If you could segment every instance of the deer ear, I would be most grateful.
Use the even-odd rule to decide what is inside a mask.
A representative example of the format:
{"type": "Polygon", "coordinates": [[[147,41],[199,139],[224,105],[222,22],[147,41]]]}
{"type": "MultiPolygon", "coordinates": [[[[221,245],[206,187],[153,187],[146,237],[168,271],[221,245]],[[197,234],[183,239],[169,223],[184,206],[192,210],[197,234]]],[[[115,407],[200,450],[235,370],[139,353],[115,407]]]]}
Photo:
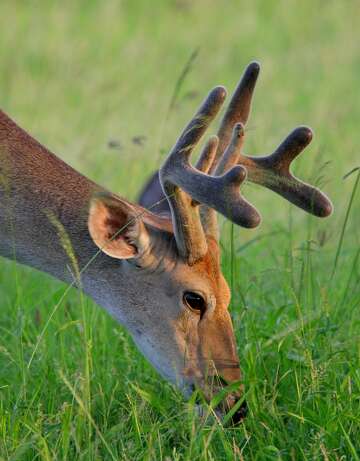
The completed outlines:
{"type": "Polygon", "coordinates": [[[136,208],[130,204],[110,194],[103,193],[93,197],[90,203],[88,222],[88,227],[91,237],[96,245],[105,253],[113,258],[122,259],[136,258],[142,255],[149,246],[149,235],[144,225],[143,221],[139,217],[136,208]]]}

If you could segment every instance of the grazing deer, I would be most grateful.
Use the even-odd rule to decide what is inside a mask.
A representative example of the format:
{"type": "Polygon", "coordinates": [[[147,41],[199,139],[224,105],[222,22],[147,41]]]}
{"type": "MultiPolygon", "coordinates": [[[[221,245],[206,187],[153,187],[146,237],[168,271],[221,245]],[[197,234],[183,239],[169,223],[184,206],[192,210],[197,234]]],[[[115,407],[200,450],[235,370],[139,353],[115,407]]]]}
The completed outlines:
{"type": "MultiPolygon", "coordinates": [[[[231,293],[220,269],[220,250],[216,211],[237,224],[251,229],[260,223],[260,214],[240,193],[240,186],[246,179],[271,189],[306,211],[320,217],[329,216],[332,211],[331,202],[319,190],[296,179],[290,172],[290,164],[311,141],[312,133],[308,127],[297,127],[270,156],[252,157],[243,155],[244,127],[249,115],[252,95],[260,67],[255,61],[248,66],[232,98],[216,136],[212,136],[205,145],[195,168],[189,162],[191,153],[224,102],[226,93],[223,87],[214,88],[183,132],[152,182],[156,194],[160,199],[158,177],[171,214],[158,215],[107,191],[71,168],[31,137],[6,115],[0,112],[0,254],[45,272],[65,282],[74,283],[74,278],[84,291],[128,329],[138,347],[165,379],[177,384],[187,395],[195,388],[202,389],[207,399],[226,385],[240,380],[241,376],[235,338],[228,308],[231,293]]],[[[222,414],[233,407],[235,421],[242,420],[246,405],[240,405],[243,390],[239,384],[238,390],[228,394],[218,409],[222,414]]],[[[141,201],[146,203],[146,192],[141,201]]]]}

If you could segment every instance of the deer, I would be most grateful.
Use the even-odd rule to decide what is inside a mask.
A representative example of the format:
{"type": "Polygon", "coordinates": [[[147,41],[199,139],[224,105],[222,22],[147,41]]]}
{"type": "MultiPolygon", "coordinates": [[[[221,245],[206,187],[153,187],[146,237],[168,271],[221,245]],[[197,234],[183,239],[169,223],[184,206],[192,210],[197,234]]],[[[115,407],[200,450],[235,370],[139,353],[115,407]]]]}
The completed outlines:
{"type": "Polygon", "coordinates": [[[88,179],[68,165],[33,138],[4,113],[0,111],[0,255],[46,273],[68,284],[74,284],[108,312],[129,331],[137,347],[163,378],[178,387],[187,398],[198,388],[208,403],[217,392],[235,384],[215,410],[220,418],[232,411],[232,423],[237,424],[244,420],[247,410],[243,380],[232,321],[229,311],[230,289],[222,273],[219,239],[218,213],[235,224],[250,229],[259,225],[261,217],[257,209],[242,196],[241,187],[246,180],[272,190],[301,209],[318,217],[328,217],[334,208],[328,197],[317,188],[296,178],[290,171],[290,165],[312,140],[312,130],[304,125],[293,130],[272,154],[265,156],[249,156],[244,154],[245,127],[249,117],[253,93],[260,69],[258,62],[251,62],[246,68],[232,96],[217,133],[206,140],[194,167],[190,161],[190,156],[224,103],[226,91],[222,85],[211,90],[176,142],[160,168],[145,188],[138,204],[127,200],[88,179]]]}

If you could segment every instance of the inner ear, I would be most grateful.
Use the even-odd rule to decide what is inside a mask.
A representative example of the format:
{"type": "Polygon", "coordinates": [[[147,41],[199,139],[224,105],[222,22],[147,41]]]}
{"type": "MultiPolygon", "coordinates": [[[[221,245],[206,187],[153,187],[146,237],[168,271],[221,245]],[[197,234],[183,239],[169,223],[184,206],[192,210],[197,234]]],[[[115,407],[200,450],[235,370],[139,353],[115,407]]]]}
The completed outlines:
{"type": "Polygon", "coordinates": [[[149,235],[136,208],[127,202],[110,194],[98,194],[92,198],[89,209],[88,228],[91,236],[95,244],[105,253],[114,258],[121,259],[126,259],[138,257],[143,254],[149,243],[149,235]]]}

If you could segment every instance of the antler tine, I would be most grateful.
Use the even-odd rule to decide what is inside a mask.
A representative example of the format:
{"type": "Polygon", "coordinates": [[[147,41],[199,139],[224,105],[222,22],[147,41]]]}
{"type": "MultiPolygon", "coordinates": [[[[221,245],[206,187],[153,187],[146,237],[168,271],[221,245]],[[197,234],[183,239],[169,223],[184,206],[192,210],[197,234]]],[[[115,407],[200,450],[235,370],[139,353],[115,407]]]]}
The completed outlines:
{"type": "MultiPolygon", "coordinates": [[[[241,153],[241,149],[244,143],[244,135],[245,133],[243,123],[237,123],[233,128],[232,136],[230,142],[222,156],[218,162],[214,174],[216,176],[220,176],[228,171],[238,163],[241,153]]],[[[207,207],[203,209],[201,215],[204,227],[208,235],[212,235],[218,241],[219,234],[216,215],[216,211],[207,207]]],[[[241,198],[242,202],[257,212],[257,210],[250,205],[242,196],[241,198]]],[[[260,215],[257,216],[260,223],[260,215]]]]}
{"type": "Polygon", "coordinates": [[[208,140],[205,145],[202,151],[196,164],[195,168],[204,173],[207,174],[211,168],[215,158],[218,146],[219,139],[216,135],[212,135],[208,140]]]}
{"type": "Polygon", "coordinates": [[[244,133],[245,135],[244,127],[242,123],[236,123],[233,127],[231,139],[225,151],[222,156],[219,160],[215,172],[215,176],[219,176],[223,174],[235,165],[237,164],[241,154],[241,150],[244,143],[244,133]]]}
{"type": "Polygon", "coordinates": [[[297,179],[290,171],[291,162],[299,155],[312,140],[313,134],[311,129],[305,126],[300,126],[292,131],[276,150],[273,154],[263,157],[252,157],[241,155],[239,160],[239,164],[245,166],[248,172],[248,179],[253,182],[264,186],[279,194],[294,204],[308,212],[318,217],[327,217],[332,213],[333,207],[331,202],[326,195],[316,188],[297,179]]]}
{"type": "Polygon", "coordinates": [[[180,254],[192,264],[207,252],[207,245],[199,214],[198,207],[193,205],[192,200],[205,205],[219,212],[237,224],[247,227],[254,227],[258,225],[260,217],[256,210],[239,195],[239,187],[246,177],[246,171],[242,166],[236,165],[222,176],[214,177],[203,173],[190,165],[189,158],[194,147],[220,108],[225,98],[226,93],[224,87],[217,87],[211,91],[198,112],[185,129],[160,170],[160,179],[164,192],[168,199],[172,215],[177,245],[180,254]]]}
{"type": "Polygon", "coordinates": [[[249,64],[245,70],[243,75],[238,85],[235,90],[228,107],[221,122],[220,127],[218,131],[219,143],[216,159],[219,159],[229,144],[231,138],[234,125],[239,122],[246,125],[250,113],[252,97],[256,83],[260,70],[260,64],[254,61],[249,64]]]}
{"type": "MultiPolygon", "coordinates": [[[[234,136],[233,129],[239,122],[242,127],[241,143],[237,151],[237,158],[240,158],[240,150],[243,144],[244,138],[244,126],[248,119],[250,113],[252,97],[260,69],[259,63],[254,61],[249,64],[245,70],[235,90],[228,107],[223,117],[218,131],[219,143],[215,159],[209,173],[218,175],[223,173],[230,167],[229,163],[226,159],[229,154],[222,156],[232,142],[230,137],[234,136]]],[[[206,233],[211,235],[217,239],[219,234],[216,213],[210,209],[204,209],[201,214],[204,227],[206,233]]],[[[258,221],[260,221],[260,216],[257,212],[258,216],[258,221]]],[[[230,165],[234,165],[230,159],[230,165]]]]}

